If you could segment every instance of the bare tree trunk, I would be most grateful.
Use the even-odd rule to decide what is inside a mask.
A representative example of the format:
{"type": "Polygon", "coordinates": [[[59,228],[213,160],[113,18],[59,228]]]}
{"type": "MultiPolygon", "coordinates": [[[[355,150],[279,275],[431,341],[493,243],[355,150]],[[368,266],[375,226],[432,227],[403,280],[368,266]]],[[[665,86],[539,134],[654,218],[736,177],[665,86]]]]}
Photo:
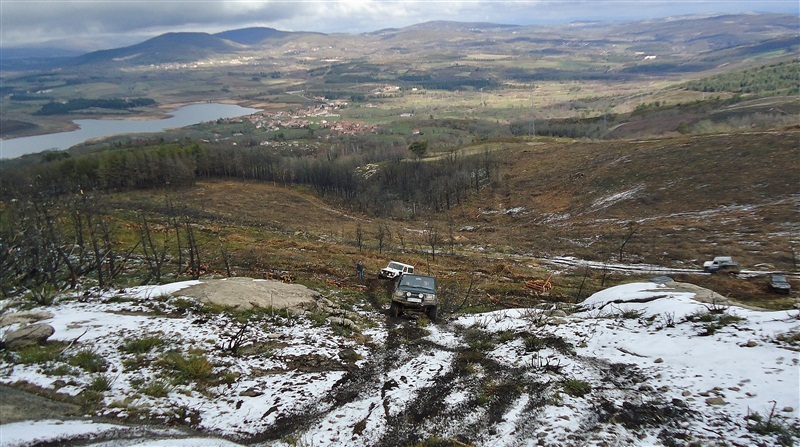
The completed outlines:
{"type": "Polygon", "coordinates": [[[189,271],[192,279],[199,279],[201,267],[199,248],[193,228],[187,217],[185,225],[187,236],[187,246],[189,258],[189,271]]]}
{"type": "Polygon", "coordinates": [[[356,244],[360,252],[362,251],[363,241],[363,230],[361,224],[357,224],[355,236],[356,238],[356,244]]]}

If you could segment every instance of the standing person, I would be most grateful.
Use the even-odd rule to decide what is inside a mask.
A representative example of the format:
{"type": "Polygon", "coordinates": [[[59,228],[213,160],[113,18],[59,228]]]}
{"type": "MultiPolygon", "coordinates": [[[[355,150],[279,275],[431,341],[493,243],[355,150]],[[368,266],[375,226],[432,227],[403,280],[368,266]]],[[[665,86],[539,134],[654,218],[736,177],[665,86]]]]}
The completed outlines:
{"type": "Polygon", "coordinates": [[[364,272],[364,265],[361,259],[357,263],[357,270],[358,278],[359,282],[363,282],[364,272]]]}

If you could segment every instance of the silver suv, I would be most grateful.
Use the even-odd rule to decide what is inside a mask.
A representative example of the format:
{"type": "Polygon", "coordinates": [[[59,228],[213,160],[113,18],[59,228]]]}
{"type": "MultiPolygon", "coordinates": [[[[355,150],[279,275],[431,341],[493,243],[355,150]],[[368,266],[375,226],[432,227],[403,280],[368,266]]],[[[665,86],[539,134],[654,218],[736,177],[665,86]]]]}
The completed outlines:
{"type": "Polygon", "coordinates": [[[404,311],[408,310],[420,312],[424,312],[431,321],[435,322],[437,318],[437,311],[438,301],[436,289],[436,280],[434,277],[411,274],[403,274],[396,282],[391,297],[391,303],[389,313],[390,317],[397,317],[403,314],[404,311]]]}

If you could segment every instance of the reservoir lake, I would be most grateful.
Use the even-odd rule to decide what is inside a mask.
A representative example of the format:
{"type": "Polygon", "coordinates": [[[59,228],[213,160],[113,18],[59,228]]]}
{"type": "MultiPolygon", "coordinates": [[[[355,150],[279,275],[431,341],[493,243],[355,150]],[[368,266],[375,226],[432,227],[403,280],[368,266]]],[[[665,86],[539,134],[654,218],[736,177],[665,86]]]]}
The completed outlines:
{"type": "Polygon", "coordinates": [[[257,112],[259,110],[230,104],[209,103],[186,105],[170,112],[171,118],[156,120],[102,120],[90,119],[73,121],[80,128],[72,131],[0,140],[0,158],[14,158],[27,154],[36,153],[48,150],[63,150],[91,139],[115,135],[160,132],[166,129],[178,128],[204,122],[247,115],[257,112]]]}

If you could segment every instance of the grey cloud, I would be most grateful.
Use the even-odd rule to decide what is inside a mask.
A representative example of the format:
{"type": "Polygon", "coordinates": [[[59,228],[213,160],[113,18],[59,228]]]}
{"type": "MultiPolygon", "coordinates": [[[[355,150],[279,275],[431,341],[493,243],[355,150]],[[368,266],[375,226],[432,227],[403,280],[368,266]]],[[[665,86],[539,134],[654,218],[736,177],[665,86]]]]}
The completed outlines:
{"type": "Polygon", "coordinates": [[[289,31],[308,31],[357,33],[392,27],[401,27],[432,20],[477,21],[510,24],[552,23],[579,20],[634,19],[698,13],[732,13],[746,11],[798,12],[797,0],[704,2],[692,1],[615,1],[607,0],[429,1],[359,0],[308,1],[302,0],[157,0],[1,0],[0,5],[0,45],[8,47],[29,43],[73,39],[93,43],[98,49],[135,43],[168,31],[195,31],[214,32],[250,26],[266,26],[289,31]]]}
{"type": "Polygon", "coordinates": [[[129,1],[122,0],[90,1],[44,1],[31,0],[23,2],[19,1],[3,2],[0,26],[3,44],[48,41],[60,36],[72,38],[87,38],[93,36],[102,36],[119,39],[127,35],[154,35],[169,31],[204,31],[208,28],[238,27],[239,23],[252,21],[255,16],[268,22],[287,20],[303,14],[310,4],[302,2],[233,2],[221,0],[201,1],[162,0],[158,1],[143,0],[129,1]]]}

